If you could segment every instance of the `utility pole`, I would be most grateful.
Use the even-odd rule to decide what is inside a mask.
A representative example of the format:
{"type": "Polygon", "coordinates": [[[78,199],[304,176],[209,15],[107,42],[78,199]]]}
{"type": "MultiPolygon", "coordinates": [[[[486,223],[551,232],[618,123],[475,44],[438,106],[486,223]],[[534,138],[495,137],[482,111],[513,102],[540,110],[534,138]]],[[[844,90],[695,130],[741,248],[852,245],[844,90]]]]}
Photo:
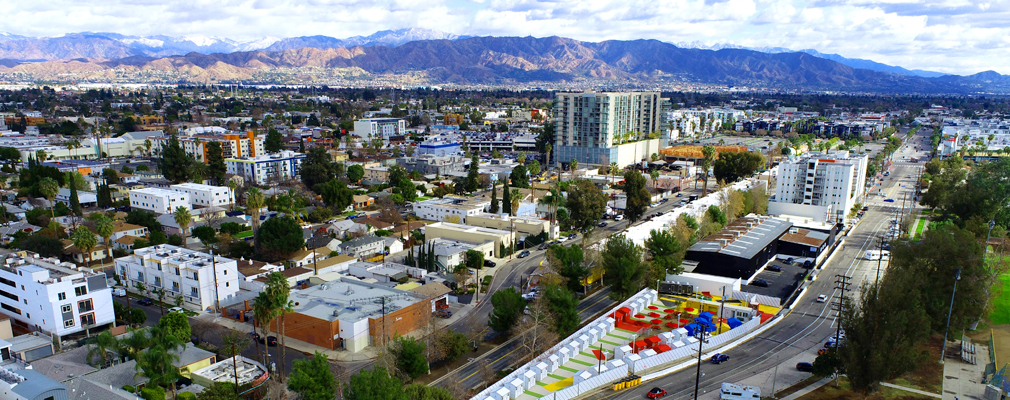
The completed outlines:
{"type": "Polygon", "coordinates": [[[698,395],[700,383],[700,369],[702,362],[702,352],[704,344],[707,342],[706,336],[707,332],[707,324],[703,322],[697,322],[701,328],[697,336],[699,339],[699,348],[697,357],[696,378],[696,383],[694,391],[694,400],[698,400],[698,395]]]}
{"type": "Polygon", "coordinates": [[[884,244],[885,236],[881,235],[879,243],[879,248],[877,269],[875,283],[878,287],[878,293],[879,291],[879,284],[880,272],[883,255],[883,248],[884,244]]]}
{"type": "Polygon", "coordinates": [[[318,275],[318,271],[317,260],[316,251],[317,243],[315,243],[316,232],[314,230],[312,236],[309,240],[313,243],[311,245],[313,246],[312,251],[313,262],[314,270],[314,275],[318,275]]]}
{"type": "MultiPolygon", "coordinates": [[[[832,306],[838,317],[836,320],[837,322],[834,342],[835,344],[834,348],[829,350],[837,353],[840,337],[842,317],[844,309],[844,302],[845,294],[849,287],[850,283],[851,277],[846,275],[836,274],[836,289],[840,290],[840,294],[832,304],[832,306]]],[[[839,375],[836,369],[835,376],[836,388],[838,384],[839,375]]]]}
{"type": "MultiPolygon", "coordinates": [[[[720,301],[720,307],[719,322],[723,322],[723,316],[725,301],[726,296],[725,293],[726,289],[724,285],[722,288],[722,293],[720,301]]],[[[719,335],[723,332],[719,331],[719,335]]],[[[718,324],[717,327],[719,326],[718,324]]]]}

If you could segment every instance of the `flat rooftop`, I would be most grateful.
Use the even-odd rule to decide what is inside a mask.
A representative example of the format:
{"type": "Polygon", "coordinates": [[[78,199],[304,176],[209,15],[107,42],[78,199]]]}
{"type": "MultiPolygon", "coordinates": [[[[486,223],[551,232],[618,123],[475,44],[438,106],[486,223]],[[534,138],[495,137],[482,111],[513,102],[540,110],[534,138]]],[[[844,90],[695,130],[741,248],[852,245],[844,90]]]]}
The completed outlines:
{"type": "MultiPolygon", "coordinates": [[[[199,263],[205,263],[210,266],[212,259],[210,254],[171,245],[164,244],[135,250],[133,255],[142,258],[148,258],[158,260],[163,262],[167,260],[173,263],[178,264],[196,262],[196,266],[203,266],[199,263]]],[[[226,263],[231,262],[234,260],[218,256],[213,256],[217,263],[226,263]]]]}
{"type": "Polygon", "coordinates": [[[359,321],[363,319],[381,317],[383,312],[383,299],[385,299],[385,312],[388,313],[411,305],[423,299],[423,297],[412,292],[394,289],[347,278],[342,278],[301,290],[292,290],[291,299],[296,303],[295,312],[329,321],[359,321]]]}
{"type": "Polygon", "coordinates": [[[751,215],[739,218],[726,226],[718,233],[708,236],[689,248],[690,251],[713,252],[749,259],[753,258],[756,254],[773,241],[777,239],[791,227],[792,223],[774,218],[751,215]]]}

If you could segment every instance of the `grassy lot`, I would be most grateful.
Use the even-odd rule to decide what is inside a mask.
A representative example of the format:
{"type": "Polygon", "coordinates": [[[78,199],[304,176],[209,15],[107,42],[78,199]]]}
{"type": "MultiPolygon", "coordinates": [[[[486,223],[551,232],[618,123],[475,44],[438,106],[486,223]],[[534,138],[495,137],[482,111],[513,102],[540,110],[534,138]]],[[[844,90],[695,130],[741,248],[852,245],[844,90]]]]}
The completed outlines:
{"type": "MultiPolygon", "coordinates": [[[[936,334],[924,342],[920,350],[929,354],[917,365],[917,369],[905,374],[898,378],[888,381],[888,383],[933,393],[942,394],[942,372],[943,365],[936,362],[940,357],[940,344],[943,338],[936,334]]],[[[918,395],[914,393],[882,386],[877,391],[866,396],[853,392],[849,388],[847,379],[843,376],[840,380],[840,385],[836,388],[833,382],[818,389],[802,397],[803,400],[814,399],[818,400],[851,399],[855,398],[864,399],[897,399],[901,400],[922,399],[929,399],[930,397],[918,395]]]]}
{"type": "Polygon", "coordinates": [[[926,225],[926,218],[920,218],[919,217],[917,226],[916,226],[914,235],[915,239],[919,239],[926,225]]]}
{"type": "Polygon", "coordinates": [[[993,299],[992,311],[989,315],[990,322],[994,324],[1010,324],[1010,274],[1004,274],[999,277],[1001,284],[998,296],[993,299]]]}
{"type": "Polygon", "coordinates": [[[841,400],[854,399],[877,400],[889,399],[898,400],[907,400],[932,399],[932,397],[924,396],[896,389],[881,386],[880,390],[865,396],[854,392],[849,389],[847,378],[843,376],[839,380],[839,386],[836,388],[833,382],[819,388],[799,398],[803,400],[841,400]]]}
{"type": "Polygon", "coordinates": [[[240,239],[253,236],[254,232],[251,230],[248,231],[240,232],[233,237],[238,238],[240,239]]]}

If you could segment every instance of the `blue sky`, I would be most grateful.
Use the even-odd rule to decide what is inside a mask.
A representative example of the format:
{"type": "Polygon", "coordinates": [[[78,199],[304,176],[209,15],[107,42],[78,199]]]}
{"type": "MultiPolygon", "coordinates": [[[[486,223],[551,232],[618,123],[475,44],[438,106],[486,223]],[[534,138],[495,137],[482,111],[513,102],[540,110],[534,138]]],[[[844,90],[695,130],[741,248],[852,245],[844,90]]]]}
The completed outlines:
{"type": "Polygon", "coordinates": [[[29,36],[57,36],[70,32],[92,31],[115,32],[131,35],[214,36],[243,40],[310,35],[341,37],[370,34],[378,30],[419,27],[465,35],[526,36],[561,36],[590,41],[645,38],[673,42],[729,43],[751,47],[782,47],[799,50],[808,48],[852,58],[864,58],[899,66],[966,75],[990,69],[1010,75],[1010,0],[992,1],[937,0],[933,1],[897,0],[411,0],[51,0],[11,0],[2,29],[10,33],[29,36]]]}

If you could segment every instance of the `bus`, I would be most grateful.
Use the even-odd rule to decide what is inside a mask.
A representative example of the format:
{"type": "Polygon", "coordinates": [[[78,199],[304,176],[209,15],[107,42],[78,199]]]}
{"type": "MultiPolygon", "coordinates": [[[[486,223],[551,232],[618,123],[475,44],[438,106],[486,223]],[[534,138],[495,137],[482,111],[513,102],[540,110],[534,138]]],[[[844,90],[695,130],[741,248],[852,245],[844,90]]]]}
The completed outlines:
{"type": "Polygon", "coordinates": [[[885,250],[881,251],[882,250],[869,250],[864,253],[864,259],[872,261],[881,260],[889,260],[889,251],[885,250]]]}

